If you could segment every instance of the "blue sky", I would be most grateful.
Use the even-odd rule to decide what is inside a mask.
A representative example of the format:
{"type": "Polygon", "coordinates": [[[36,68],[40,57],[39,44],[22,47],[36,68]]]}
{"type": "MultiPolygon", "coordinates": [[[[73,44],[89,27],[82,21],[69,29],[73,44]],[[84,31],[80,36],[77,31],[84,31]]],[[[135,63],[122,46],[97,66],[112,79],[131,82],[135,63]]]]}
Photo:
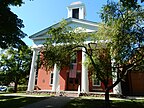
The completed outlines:
{"type": "MultiPolygon", "coordinates": [[[[76,2],[77,0],[35,0],[31,1],[29,0],[25,0],[25,4],[24,4],[20,7],[12,7],[12,11],[17,14],[19,18],[23,20],[23,25],[24,23],[25,27],[24,29],[21,29],[29,36],[37,32],[54,24],[60,21],[64,18],[65,20],[67,17],[67,9],[66,7],[70,5],[72,2],[76,2]]],[[[106,4],[107,0],[78,0],[84,3],[86,7],[86,20],[88,20],[96,22],[101,22],[101,20],[98,13],[100,10],[102,6],[102,5],[106,4]]],[[[25,41],[27,45],[32,46],[33,44],[32,40],[27,37],[23,40],[25,41]]]]}

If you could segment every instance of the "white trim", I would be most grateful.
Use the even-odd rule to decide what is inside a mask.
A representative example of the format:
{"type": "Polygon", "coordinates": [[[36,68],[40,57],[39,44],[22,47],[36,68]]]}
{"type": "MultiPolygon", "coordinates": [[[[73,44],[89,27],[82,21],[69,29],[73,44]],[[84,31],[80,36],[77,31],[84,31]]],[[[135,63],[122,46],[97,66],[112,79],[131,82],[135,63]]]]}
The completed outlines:
{"type": "Polygon", "coordinates": [[[81,24],[90,25],[88,26],[98,27],[99,26],[98,23],[86,20],[80,19],[78,19],[72,18],[71,21],[76,22],[81,24]]]}

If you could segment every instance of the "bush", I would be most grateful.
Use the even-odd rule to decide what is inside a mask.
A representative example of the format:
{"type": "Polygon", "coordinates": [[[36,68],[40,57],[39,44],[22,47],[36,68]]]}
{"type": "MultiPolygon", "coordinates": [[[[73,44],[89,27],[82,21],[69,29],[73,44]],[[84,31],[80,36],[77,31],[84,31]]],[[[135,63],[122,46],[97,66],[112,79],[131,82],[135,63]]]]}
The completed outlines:
{"type": "Polygon", "coordinates": [[[19,85],[17,89],[17,91],[26,91],[27,89],[27,85],[19,85]]]}
{"type": "Polygon", "coordinates": [[[12,87],[8,87],[8,92],[13,93],[14,92],[14,88],[12,87]]]}
{"type": "MultiPolygon", "coordinates": [[[[17,92],[20,92],[28,90],[27,89],[27,85],[19,85],[17,88],[17,92]]],[[[14,87],[13,86],[9,86],[8,88],[8,92],[13,93],[14,91],[14,87]]]]}

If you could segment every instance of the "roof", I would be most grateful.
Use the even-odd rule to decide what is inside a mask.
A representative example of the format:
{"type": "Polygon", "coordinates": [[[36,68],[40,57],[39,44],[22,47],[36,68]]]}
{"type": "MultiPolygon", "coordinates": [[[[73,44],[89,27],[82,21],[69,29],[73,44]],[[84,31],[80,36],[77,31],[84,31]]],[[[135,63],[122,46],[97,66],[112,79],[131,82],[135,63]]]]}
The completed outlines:
{"type": "Polygon", "coordinates": [[[71,8],[78,6],[85,6],[84,3],[80,2],[82,1],[79,1],[71,3],[68,7],[71,8]]]}
{"type": "MultiPolygon", "coordinates": [[[[92,28],[98,27],[98,23],[95,22],[82,19],[68,18],[66,19],[64,20],[66,20],[68,24],[73,23],[83,24],[84,25],[94,27],[92,28]]],[[[48,30],[52,27],[54,27],[58,26],[60,22],[57,23],[42,30],[28,37],[33,40],[37,38],[39,38],[45,34],[46,34],[48,30]]],[[[43,38],[44,38],[44,37],[43,36],[43,38]]],[[[45,38],[46,38],[46,37],[45,36],[45,38]]]]}
{"type": "Polygon", "coordinates": [[[82,4],[82,2],[80,1],[76,1],[78,2],[73,2],[69,5],[73,5],[82,4]]]}

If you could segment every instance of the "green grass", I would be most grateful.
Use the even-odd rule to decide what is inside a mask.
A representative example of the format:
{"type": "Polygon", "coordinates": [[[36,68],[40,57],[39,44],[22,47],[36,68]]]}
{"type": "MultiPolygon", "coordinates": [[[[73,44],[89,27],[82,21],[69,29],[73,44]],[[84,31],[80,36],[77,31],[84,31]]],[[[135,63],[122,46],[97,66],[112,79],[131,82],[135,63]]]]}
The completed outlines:
{"type": "Polygon", "coordinates": [[[144,108],[144,100],[124,100],[126,101],[122,100],[120,101],[116,100],[114,101],[112,101],[112,105],[116,107],[117,108],[144,108]]]}
{"type": "MultiPolygon", "coordinates": [[[[77,98],[73,100],[68,103],[64,108],[104,108],[105,106],[104,100],[97,99],[91,98],[92,99],[81,98],[77,98]]],[[[114,100],[110,101],[111,103],[112,108],[144,108],[144,100],[114,100]]]]}
{"type": "Polygon", "coordinates": [[[0,95],[0,107],[3,108],[18,108],[32,103],[40,101],[47,98],[49,97],[31,97],[17,96],[6,96],[0,95]]]}

